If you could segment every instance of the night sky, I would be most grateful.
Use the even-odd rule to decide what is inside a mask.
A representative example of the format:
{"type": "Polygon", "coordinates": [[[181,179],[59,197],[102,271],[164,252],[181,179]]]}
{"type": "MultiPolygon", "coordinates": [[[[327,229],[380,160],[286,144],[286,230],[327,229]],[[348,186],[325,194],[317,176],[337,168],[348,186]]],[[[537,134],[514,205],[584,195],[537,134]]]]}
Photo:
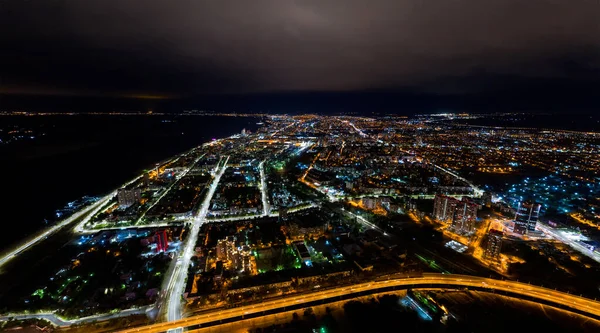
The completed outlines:
{"type": "Polygon", "coordinates": [[[246,1],[209,0],[205,1],[106,0],[40,1],[0,0],[0,107],[35,96],[81,97],[125,97],[149,101],[173,100],[202,101],[209,105],[236,98],[240,108],[246,103],[255,108],[278,108],[332,104],[338,107],[344,104],[363,107],[374,104],[392,109],[404,105],[425,109],[462,108],[513,110],[566,110],[570,108],[597,110],[600,105],[600,6],[599,0],[551,1],[527,0],[464,0],[442,1],[403,0],[371,1],[360,0],[246,1]]]}

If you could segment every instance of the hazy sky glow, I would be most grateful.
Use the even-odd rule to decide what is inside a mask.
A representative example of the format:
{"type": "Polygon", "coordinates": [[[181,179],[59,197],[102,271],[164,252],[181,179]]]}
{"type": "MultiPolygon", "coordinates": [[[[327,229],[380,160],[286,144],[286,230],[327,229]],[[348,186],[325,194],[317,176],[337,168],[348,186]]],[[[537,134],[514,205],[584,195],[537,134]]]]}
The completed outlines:
{"type": "Polygon", "coordinates": [[[555,88],[575,89],[593,94],[600,89],[600,5],[599,1],[480,0],[426,1],[418,0],[236,1],[219,0],[175,1],[144,0],[26,1],[0,1],[0,93],[9,94],[21,93],[80,94],[135,94],[169,96],[207,94],[306,91],[364,91],[379,90],[434,94],[460,94],[519,89],[523,86],[543,89],[548,84],[555,88]]]}

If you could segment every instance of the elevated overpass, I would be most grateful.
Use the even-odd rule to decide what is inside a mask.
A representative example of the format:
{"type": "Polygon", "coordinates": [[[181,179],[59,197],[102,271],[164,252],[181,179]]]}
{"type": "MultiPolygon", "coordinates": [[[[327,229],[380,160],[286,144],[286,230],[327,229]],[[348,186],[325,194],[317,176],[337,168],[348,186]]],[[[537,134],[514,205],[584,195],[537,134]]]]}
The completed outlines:
{"type": "Polygon", "coordinates": [[[178,320],[128,329],[121,332],[144,332],[148,333],[174,331],[212,327],[240,320],[255,318],[287,311],[294,310],[367,295],[405,289],[432,288],[463,289],[477,290],[497,293],[521,299],[533,301],[600,320],[600,302],[558,291],[520,282],[499,280],[472,276],[444,274],[425,274],[421,277],[392,279],[339,287],[315,292],[308,294],[297,295],[251,305],[227,309],[221,309],[178,320]]]}

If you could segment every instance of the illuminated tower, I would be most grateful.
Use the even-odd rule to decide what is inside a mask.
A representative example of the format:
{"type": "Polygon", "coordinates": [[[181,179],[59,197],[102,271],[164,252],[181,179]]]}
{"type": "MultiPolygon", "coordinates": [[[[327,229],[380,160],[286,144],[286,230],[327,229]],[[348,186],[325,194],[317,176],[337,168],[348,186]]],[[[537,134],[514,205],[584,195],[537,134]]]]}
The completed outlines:
{"type": "Polygon", "coordinates": [[[222,261],[233,260],[233,255],[236,251],[235,242],[235,238],[232,236],[230,236],[226,238],[218,241],[216,249],[217,255],[217,259],[222,261]]]}
{"type": "Polygon", "coordinates": [[[516,233],[523,234],[527,233],[529,231],[535,231],[535,228],[538,221],[541,208],[541,204],[528,201],[520,202],[517,208],[515,217],[514,222],[515,222],[513,231],[516,233]]]}
{"type": "Polygon", "coordinates": [[[488,236],[487,244],[485,252],[485,258],[489,260],[498,260],[500,257],[502,242],[503,232],[501,231],[493,229],[489,231],[488,236]]]}
{"type": "Polygon", "coordinates": [[[223,260],[227,260],[227,240],[225,239],[218,241],[216,248],[217,259],[223,261],[223,260]]]}
{"type": "Polygon", "coordinates": [[[451,223],[453,222],[457,207],[459,203],[457,199],[443,195],[435,195],[434,204],[434,210],[433,214],[435,219],[445,223],[451,223]]]}
{"type": "Polygon", "coordinates": [[[157,252],[165,252],[168,248],[168,241],[167,236],[166,229],[161,231],[157,231],[155,234],[157,245],[157,252]]]}
{"type": "Polygon", "coordinates": [[[474,203],[465,198],[464,198],[459,202],[457,204],[453,222],[453,226],[457,231],[461,231],[466,233],[471,232],[474,230],[476,218],[477,218],[477,210],[478,206],[474,203]]]}

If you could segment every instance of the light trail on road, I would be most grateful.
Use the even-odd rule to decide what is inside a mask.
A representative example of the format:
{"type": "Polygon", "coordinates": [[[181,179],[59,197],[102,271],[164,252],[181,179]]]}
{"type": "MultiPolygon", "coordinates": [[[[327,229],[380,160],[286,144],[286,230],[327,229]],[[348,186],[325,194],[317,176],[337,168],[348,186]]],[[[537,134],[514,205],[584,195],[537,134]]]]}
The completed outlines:
{"type": "Polygon", "coordinates": [[[404,278],[367,282],[348,286],[342,286],[309,294],[295,295],[275,300],[228,309],[217,309],[199,315],[170,322],[156,324],[124,330],[123,332],[163,332],[173,329],[218,322],[232,318],[239,318],[252,314],[258,314],[278,309],[284,312],[287,307],[296,306],[313,302],[329,300],[348,295],[356,294],[361,292],[366,294],[382,292],[382,288],[397,287],[401,289],[412,288],[480,288],[506,292],[526,298],[531,298],[542,301],[546,301],[595,316],[600,316],[600,302],[550,289],[520,282],[499,280],[465,275],[439,274],[425,274],[421,277],[411,278],[404,278]]]}
{"type": "Polygon", "coordinates": [[[277,130],[270,134],[271,137],[275,136],[275,135],[281,131],[283,131],[292,126],[297,125],[299,125],[304,122],[302,121],[296,121],[292,122],[292,123],[284,127],[277,130]]]}
{"type": "Polygon", "coordinates": [[[270,211],[269,203],[267,193],[267,187],[265,179],[264,167],[264,163],[265,161],[264,160],[260,162],[259,166],[261,181],[261,194],[263,206],[263,216],[268,216],[268,215],[270,211]]]}
{"type": "Polygon", "coordinates": [[[363,137],[368,137],[368,135],[354,125],[353,123],[346,120],[342,122],[344,122],[348,124],[349,125],[363,137]]]}
{"type": "Polygon", "coordinates": [[[320,155],[320,151],[319,153],[317,153],[313,160],[301,178],[301,181],[305,182],[304,181],[306,177],[310,171],[314,166],[318,159],[320,155]]]}
{"type": "Polygon", "coordinates": [[[382,233],[387,236],[387,234],[384,229],[383,229],[369,221],[364,218],[349,211],[343,208],[342,207],[342,211],[347,214],[350,215],[355,218],[357,222],[358,222],[364,226],[369,228],[374,229],[382,233]]]}
{"type": "Polygon", "coordinates": [[[553,238],[554,238],[563,243],[569,246],[584,255],[600,263],[600,255],[580,244],[577,241],[569,239],[558,232],[553,230],[554,229],[539,222],[538,221],[536,228],[553,238]]]}
{"type": "MultiPolygon", "coordinates": [[[[266,215],[253,214],[255,215],[245,215],[233,216],[214,218],[206,219],[207,222],[226,222],[231,221],[250,220],[260,218],[266,215]]],[[[317,205],[313,203],[310,204],[294,207],[288,209],[288,213],[292,213],[312,208],[317,207],[317,205]]],[[[278,217],[280,213],[269,213],[266,217],[278,217]]]]}
{"type": "Polygon", "coordinates": [[[180,319],[182,314],[182,296],[185,289],[185,283],[190,262],[198,238],[198,234],[201,226],[206,220],[206,216],[210,207],[210,202],[215,192],[220,180],[226,169],[229,158],[228,155],[219,170],[220,161],[217,165],[215,173],[215,177],[209,188],[209,190],[196,217],[192,223],[192,227],[190,229],[190,233],[185,243],[183,253],[181,257],[177,259],[176,266],[174,273],[169,280],[168,288],[165,297],[167,304],[167,317],[168,321],[180,319]]]}
{"type": "Polygon", "coordinates": [[[464,182],[470,186],[474,191],[476,196],[480,196],[482,195],[484,191],[480,189],[471,182],[455,173],[442,167],[435,164],[431,163],[432,165],[440,170],[445,172],[464,182]]]}
{"type": "MultiPolygon", "coordinates": [[[[171,222],[165,222],[163,223],[156,223],[141,225],[134,225],[115,227],[104,227],[100,229],[84,229],[77,232],[85,234],[92,234],[97,233],[103,231],[120,230],[137,229],[160,228],[173,227],[175,224],[171,222]]],[[[179,222],[183,224],[187,222],[187,220],[182,220],[177,222],[179,222]]]]}

